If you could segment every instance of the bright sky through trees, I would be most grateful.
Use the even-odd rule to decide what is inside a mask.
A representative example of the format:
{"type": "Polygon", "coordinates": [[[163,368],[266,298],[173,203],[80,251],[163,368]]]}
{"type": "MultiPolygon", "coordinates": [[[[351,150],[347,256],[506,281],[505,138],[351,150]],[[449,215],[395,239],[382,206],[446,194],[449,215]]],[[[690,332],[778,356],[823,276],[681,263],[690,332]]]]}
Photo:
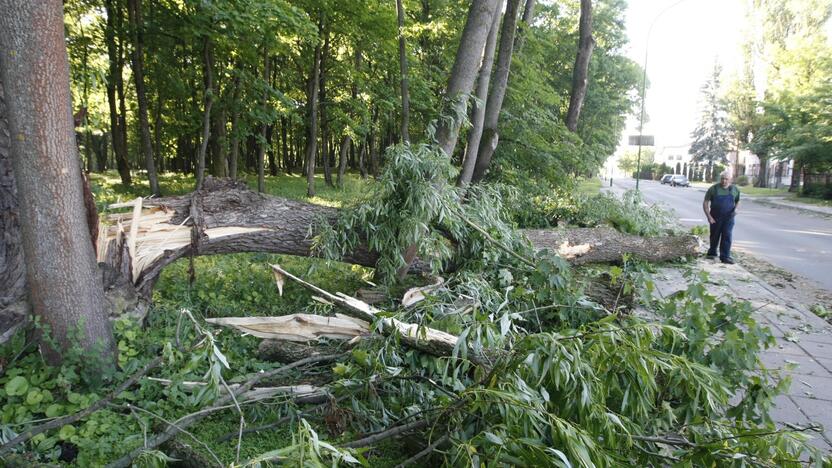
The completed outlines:
{"type": "MultiPolygon", "coordinates": [[[[656,21],[649,40],[648,71],[645,134],[654,134],[657,146],[684,145],[690,141],[690,134],[698,120],[700,88],[713,68],[714,59],[723,65],[725,82],[741,65],[739,46],[745,26],[743,0],[686,0],[666,11],[656,21]]],[[[627,32],[631,42],[626,54],[642,66],[644,62],[645,46],[648,29],[656,16],[679,0],[630,0],[627,15],[627,32]]],[[[631,119],[624,136],[637,133],[637,119],[631,119]]]]}

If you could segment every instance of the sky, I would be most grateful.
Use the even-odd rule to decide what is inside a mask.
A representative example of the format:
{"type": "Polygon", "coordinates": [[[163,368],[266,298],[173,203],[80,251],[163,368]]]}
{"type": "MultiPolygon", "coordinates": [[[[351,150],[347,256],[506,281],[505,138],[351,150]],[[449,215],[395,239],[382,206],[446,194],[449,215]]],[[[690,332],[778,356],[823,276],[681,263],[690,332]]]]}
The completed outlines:
{"type": "MultiPolygon", "coordinates": [[[[740,68],[742,60],[739,47],[744,25],[744,0],[647,0],[629,0],[626,23],[630,43],[625,52],[633,60],[643,66],[645,58],[645,45],[649,46],[647,58],[648,87],[646,91],[646,119],[644,134],[655,136],[656,147],[687,145],[690,141],[690,134],[697,124],[700,114],[700,89],[712,72],[716,60],[723,66],[723,83],[740,68]],[[647,33],[652,22],[653,26],[648,42],[647,33]]],[[[623,137],[623,145],[626,145],[626,135],[637,134],[637,119],[631,119],[623,137]]]]}

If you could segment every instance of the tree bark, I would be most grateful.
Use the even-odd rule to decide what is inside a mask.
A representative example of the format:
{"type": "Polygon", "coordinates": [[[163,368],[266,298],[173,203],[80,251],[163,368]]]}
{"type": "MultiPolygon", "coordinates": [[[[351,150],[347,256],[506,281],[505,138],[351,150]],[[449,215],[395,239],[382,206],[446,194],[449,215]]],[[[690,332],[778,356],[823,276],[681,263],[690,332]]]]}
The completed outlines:
{"type": "Polygon", "coordinates": [[[152,193],[157,196],[161,195],[154,159],[148,116],[148,105],[144,81],[143,32],[143,25],[141,5],[141,0],[128,0],[128,21],[133,43],[132,57],[133,73],[136,89],[141,140],[141,148],[144,155],[147,173],[152,193]]]}
{"type": "Polygon", "coordinates": [[[519,4],[519,0],[508,0],[500,35],[500,45],[494,77],[486,106],[486,111],[484,127],[477,155],[477,159],[471,181],[475,183],[483,179],[490,164],[491,159],[498,144],[499,138],[498,121],[507,87],[513,50],[514,39],[516,28],[519,4]]]}
{"type": "MultiPolygon", "coordinates": [[[[262,193],[265,189],[264,172],[265,154],[267,143],[266,139],[267,123],[264,121],[261,126],[260,134],[261,138],[258,147],[257,169],[258,173],[258,191],[262,193]]],[[[269,83],[270,71],[270,58],[268,54],[268,48],[264,44],[263,60],[264,58],[264,82],[268,85],[269,83]]],[[[262,102],[264,114],[267,109],[268,101],[268,92],[264,90],[262,102]]]]}
{"type": "Polygon", "coordinates": [[[477,82],[476,95],[479,101],[472,113],[471,122],[472,126],[469,131],[465,154],[463,159],[462,168],[456,184],[460,187],[465,187],[470,183],[477,157],[485,116],[485,110],[495,53],[497,38],[497,33],[501,16],[500,12],[503,2],[498,3],[498,9],[494,16],[487,39],[477,82]]]}
{"type": "Polygon", "coordinates": [[[25,264],[20,229],[18,194],[13,171],[10,151],[11,143],[8,122],[8,110],[5,104],[4,89],[1,76],[0,79],[0,310],[23,299],[25,295],[25,264]]]}
{"type": "Polygon", "coordinates": [[[196,182],[196,189],[200,190],[203,185],[205,174],[206,155],[211,131],[210,119],[213,102],[213,47],[210,38],[206,36],[204,40],[203,54],[204,70],[204,102],[202,138],[197,159],[196,182]]]}
{"type": "Polygon", "coordinates": [[[317,144],[318,122],[318,97],[320,77],[320,66],[322,51],[321,43],[315,45],[312,67],[307,83],[306,138],[305,158],[307,185],[307,197],[315,197],[315,163],[317,144]]]}
{"type": "MultiPolygon", "coordinates": [[[[795,160],[791,178],[790,185],[788,191],[794,193],[800,192],[800,185],[803,166],[803,163],[798,160],[795,160]]],[[[736,174],[733,176],[736,177],[736,174]]]]}
{"type": "Polygon", "coordinates": [[[29,300],[34,312],[48,328],[52,340],[44,340],[40,347],[48,363],[59,364],[76,335],[81,346],[92,356],[101,356],[99,365],[110,366],[114,364],[115,350],[112,332],[105,310],[103,285],[96,264],[84,208],[81,176],[72,118],[68,59],[65,42],[62,3],[58,0],[39,2],[18,2],[11,0],[0,0],[0,49],[5,52],[0,63],[0,79],[5,85],[9,132],[14,137],[11,142],[11,154],[20,205],[21,236],[26,263],[29,300]]]}
{"type": "Polygon", "coordinates": [[[470,93],[477,75],[482,54],[493,17],[496,13],[498,0],[473,0],[469,9],[465,25],[446,89],[442,114],[436,133],[437,142],[442,151],[450,158],[456,146],[462,121],[460,117],[465,114],[470,93]]]}
{"type": "Polygon", "coordinates": [[[409,117],[410,101],[409,90],[408,63],[406,51],[406,43],[404,33],[404,21],[405,13],[402,0],[396,0],[398,29],[399,39],[398,38],[400,71],[401,76],[400,83],[402,107],[401,124],[401,133],[403,143],[410,143],[409,130],[409,117]]]}
{"type": "Polygon", "coordinates": [[[339,154],[339,166],[337,176],[337,188],[344,188],[344,181],[345,173],[347,165],[348,156],[351,144],[351,138],[349,135],[345,135],[341,142],[339,154]]]}
{"type": "Polygon", "coordinates": [[[113,0],[105,0],[106,17],[105,36],[109,60],[108,78],[106,86],[109,109],[110,125],[110,130],[116,166],[123,185],[130,186],[132,182],[128,160],[126,142],[123,138],[123,134],[117,109],[116,85],[121,81],[121,69],[115,39],[115,19],[118,12],[113,4],[113,0]]]}
{"type": "Polygon", "coordinates": [[[573,71],[571,95],[566,121],[566,125],[569,130],[573,132],[577,132],[578,121],[588,86],[588,72],[591,55],[594,48],[595,42],[592,36],[592,0],[581,0],[579,27],[579,40],[575,63],[573,71]]]}

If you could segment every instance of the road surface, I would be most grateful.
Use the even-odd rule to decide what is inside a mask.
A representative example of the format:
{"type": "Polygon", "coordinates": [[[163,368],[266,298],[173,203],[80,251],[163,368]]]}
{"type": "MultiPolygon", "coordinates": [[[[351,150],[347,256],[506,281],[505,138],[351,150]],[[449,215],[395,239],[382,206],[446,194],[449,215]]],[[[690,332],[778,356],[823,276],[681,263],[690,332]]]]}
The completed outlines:
{"type": "MultiPolygon", "coordinates": [[[[754,202],[751,197],[741,197],[741,203],[738,210],[733,235],[733,249],[749,253],[786,270],[814,281],[828,291],[832,291],[832,219],[818,215],[814,215],[788,208],[773,207],[754,202]]],[[[674,210],[682,226],[687,228],[697,225],[708,225],[702,207],[705,189],[693,187],[685,188],[662,185],[658,182],[641,180],[638,186],[646,202],[659,204],[674,210]]],[[[621,192],[635,187],[635,179],[614,179],[613,192],[621,192]]]]}

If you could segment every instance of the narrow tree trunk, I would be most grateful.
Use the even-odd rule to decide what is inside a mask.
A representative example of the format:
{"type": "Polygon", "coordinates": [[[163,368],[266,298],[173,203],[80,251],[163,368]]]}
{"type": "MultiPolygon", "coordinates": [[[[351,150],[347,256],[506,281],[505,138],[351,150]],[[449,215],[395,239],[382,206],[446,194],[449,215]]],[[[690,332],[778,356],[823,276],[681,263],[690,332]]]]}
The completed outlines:
{"type": "Polygon", "coordinates": [[[337,176],[337,188],[344,188],[344,181],[345,173],[347,165],[348,156],[351,144],[351,138],[349,135],[345,135],[341,142],[339,154],[339,166],[337,176]]]}
{"type": "Polygon", "coordinates": [[[9,131],[14,137],[11,142],[11,154],[20,204],[21,236],[26,263],[29,300],[34,312],[48,328],[51,340],[43,340],[41,350],[49,363],[60,364],[64,353],[73,343],[70,337],[76,337],[90,357],[99,356],[101,361],[90,359],[89,366],[112,367],[115,356],[114,339],[105,308],[102,280],[98,270],[86,221],[81,176],[72,118],[68,59],[65,40],[62,3],[58,0],[27,2],[0,0],[0,50],[7,52],[0,63],[0,81],[5,84],[9,131]]]}
{"type": "Polygon", "coordinates": [[[213,87],[213,47],[210,38],[206,36],[204,40],[203,54],[204,68],[204,95],[203,128],[201,142],[197,160],[196,181],[197,179],[196,189],[201,190],[204,180],[207,148],[210,137],[211,126],[210,123],[211,110],[214,100],[212,91],[213,87]]]}
{"type": "Polygon", "coordinates": [[[579,23],[579,41],[577,54],[573,71],[572,83],[572,87],[566,121],[566,125],[569,130],[573,132],[577,131],[578,122],[588,85],[588,71],[591,55],[596,41],[592,38],[592,0],[581,0],[581,11],[579,23]]]}
{"type": "Polygon", "coordinates": [[[105,36],[109,60],[108,78],[106,86],[109,109],[110,125],[110,130],[115,162],[123,185],[130,186],[132,182],[128,160],[126,143],[122,137],[123,133],[117,106],[116,86],[121,79],[121,71],[115,39],[115,24],[118,11],[113,4],[113,0],[105,0],[106,17],[105,36]]]}
{"type": "Polygon", "coordinates": [[[442,107],[443,118],[439,118],[439,125],[436,132],[437,144],[447,156],[451,157],[456,146],[462,121],[459,117],[465,114],[469,96],[478,72],[480,61],[493,16],[498,13],[497,8],[498,0],[473,0],[469,9],[465,25],[444,97],[445,103],[442,107]]]}
{"type": "Polygon", "coordinates": [[[401,120],[401,130],[402,140],[405,144],[410,142],[409,133],[409,117],[410,101],[409,92],[408,63],[406,51],[406,45],[404,33],[404,19],[405,13],[402,0],[396,0],[399,41],[399,56],[401,79],[400,87],[401,89],[402,111],[401,120]]]}
{"type": "Polygon", "coordinates": [[[803,163],[797,160],[795,160],[791,178],[790,185],[788,191],[794,193],[800,192],[800,185],[803,166],[803,163]]]}
{"type": "Polygon", "coordinates": [[[124,28],[123,19],[123,0],[116,0],[115,9],[116,7],[115,17],[116,25],[117,51],[116,56],[118,73],[115,77],[116,81],[117,98],[119,109],[118,117],[119,121],[120,140],[124,146],[123,153],[129,167],[130,156],[129,152],[127,132],[127,121],[126,98],[123,76],[122,76],[125,64],[124,28]]]}
{"type": "Polygon", "coordinates": [[[266,138],[267,157],[269,165],[269,174],[272,176],[278,176],[278,169],[275,157],[275,152],[273,143],[275,126],[273,125],[267,125],[266,138]]]}
{"type": "Polygon", "coordinates": [[[288,136],[287,129],[286,118],[281,116],[280,120],[281,126],[281,142],[282,148],[281,153],[284,169],[288,175],[292,173],[292,163],[291,156],[289,152],[289,148],[290,146],[287,141],[288,136]]]}
{"type": "Polygon", "coordinates": [[[326,86],[327,72],[326,65],[329,54],[330,44],[330,35],[328,29],[325,34],[324,45],[322,51],[320,69],[319,107],[321,134],[321,152],[325,184],[331,187],[334,186],[332,178],[329,137],[328,104],[326,96],[326,86]]]}
{"type": "Polygon", "coordinates": [[[531,22],[533,18],[535,3],[536,5],[536,0],[526,0],[521,22],[518,26],[514,44],[514,50],[518,53],[522,50],[528,30],[531,26],[531,22]]]}
{"type": "Polygon", "coordinates": [[[315,164],[318,127],[318,116],[317,112],[318,96],[320,77],[320,66],[322,51],[321,43],[318,43],[315,48],[312,66],[307,82],[306,142],[305,157],[307,184],[307,197],[315,197],[315,164]]]}
{"type": "Polygon", "coordinates": [[[477,159],[472,177],[472,182],[479,182],[485,175],[499,140],[498,123],[503,101],[507,87],[513,50],[519,4],[519,0],[508,0],[500,35],[500,45],[495,73],[486,105],[486,111],[484,127],[477,155],[477,159]]]}
{"type": "MultiPolygon", "coordinates": [[[[261,140],[259,144],[257,161],[258,181],[258,191],[262,193],[265,191],[264,171],[264,159],[267,142],[266,139],[267,123],[263,121],[260,132],[261,140]]],[[[270,58],[268,54],[268,48],[264,44],[264,82],[269,85],[270,69],[270,58]]],[[[268,92],[264,90],[262,101],[263,111],[265,114],[268,103],[268,92]]]]}
{"type": "Polygon", "coordinates": [[[148,111],[148,105],[144,81],[143,34],[143,26],[141,4],[141,0],[128,0],[128,21],[133,43],[132,58],[133,73],[136,89],[141,140],[141,148],[144,155],[146,169],[152,193],[157,196],[161,195],[154,161],[153,150],[149,126],[148,111]]]}
{"type": "Polygon", "coordinates": [[[457,183],[458,187],[465,187],[470,183],[476,161],[485,118],[485,110],[495,53],[497,38],[497,33],[501,16],[500,12],[503,2],[498,3],[498,9],[494,16],[487,39],[477,82],[476,96],[479,101],[473,111],[471,119],[472,126],[469,132],[461,171],[457,183]]]}
{"type": "Polygon", "coordinates": [[[226,177],[228,173],[226,147],[226,120],[227,115],[220,94],[219,87],[214,79],[214,94],[217,105],[213,107],[212,118],[212,124],[213,128],[209,142],[210,146],[211,164],[211,175],[218,177],[226,177]]]}
{"type": "Polygon", "coordinates": [[[162,113],[164,102],[160,92],[157,98],[154,114],[154,155],[156,156],[158,164],[158,172],[163,173],[167,171],[166,163],[164,155],[162,152],[161,144],[163,128],[162,113]]]}
{"type": "Polygon", "coordinates": [[[239,144],[240,140],[239,116],[240,116],[239,102],[241,89],[239,75],[235,74],[233,82],[232,108],[231,135],[231,150],[229,164],[229,177],[236,180],[238,176],[239,144]]]}

